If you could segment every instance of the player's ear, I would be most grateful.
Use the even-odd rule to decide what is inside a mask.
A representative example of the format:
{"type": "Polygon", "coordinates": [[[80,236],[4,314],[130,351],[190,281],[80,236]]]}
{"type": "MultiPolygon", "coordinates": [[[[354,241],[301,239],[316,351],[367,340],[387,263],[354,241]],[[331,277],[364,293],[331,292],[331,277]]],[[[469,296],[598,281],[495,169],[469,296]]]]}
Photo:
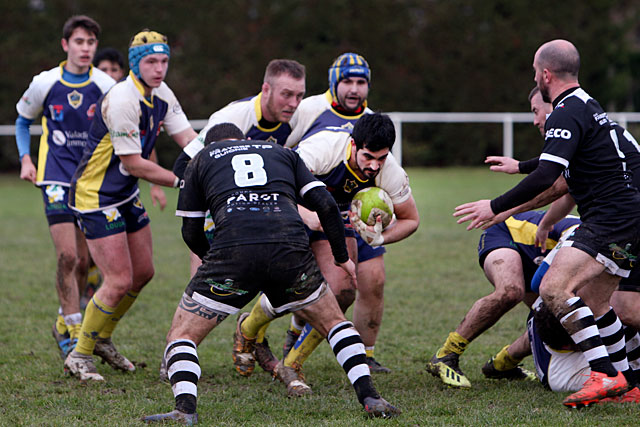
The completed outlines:
{"type": "Polygon", "coordinates": [[[61,45],[64,52],[68,52],[68,41],[64,38],[62,38],[61,41],[61,45]]]}
{"type": "Polygon", "coordinates": [[[268,96],[270,89],[271,89],[269,83],[265,82],[264,82],[262,86],[262,92],[264,96],[268,96]]]}

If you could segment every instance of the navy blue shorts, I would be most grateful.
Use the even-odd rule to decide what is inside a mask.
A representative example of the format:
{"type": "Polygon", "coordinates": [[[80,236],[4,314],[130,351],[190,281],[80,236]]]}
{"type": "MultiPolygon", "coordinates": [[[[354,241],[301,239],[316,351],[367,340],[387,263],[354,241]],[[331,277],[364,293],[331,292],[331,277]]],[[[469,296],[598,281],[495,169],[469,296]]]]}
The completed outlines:
{"type": "Polygon", "coordinates": [[[42,192],[45,213],[49,226],[60,223],[76,223],[76,219],[73,212],[68,205],[69,187],[53,184],[40,187],[42,192]]]}
{"type": "Polygon", "coordinates": [[[101,211],[86,213],[75,212],[80,228],[88,239],[95,239],[112,235],[124,232],[131,233],[135,232],[147,226],[150,222],[148,215],[140,199],[137,195],[135,198],[117,207],[105,209],[101,211]]]}
{"type": "Polygon", "coordinates": [[[480,266],[484,271],[484,262],[489,253],[496,249],[505,248],[511,249],[517,252],[520,256],[522,263],[525,285],[525,290],[531,293],[531,281],[538,267],[532,259],[521,251],[516,243],[514,242],[506,224],[502,222],[491,227],[484,231],[480,238],[478,246],[478,257],[480,266]]]}

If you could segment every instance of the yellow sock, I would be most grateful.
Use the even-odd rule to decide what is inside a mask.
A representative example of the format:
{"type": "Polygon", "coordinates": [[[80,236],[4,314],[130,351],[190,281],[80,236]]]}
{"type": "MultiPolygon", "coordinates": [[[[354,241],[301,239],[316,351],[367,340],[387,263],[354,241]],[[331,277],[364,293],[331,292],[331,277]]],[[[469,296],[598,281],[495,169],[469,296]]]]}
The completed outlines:
{"type": "Polygon", "coordinates": [[[267,328],[268,328],[269,324],[268,323],[264,325],[259,329],[256,339],[256,343],[262,343],[264,340],[267,328]]]}
{"type": "Polygon", "coordinates": [[[68,329],[69,333],[71,339],[78,338],[79,338],[82,324],[78,323],[73,325],[68,325],[68,329]]]}
{"type": "Polygon", "coordinates": [[[494,358],[494,366],[497,370],[501,371],[505,371],[516,368],[522,359],[517,359],[508,354],[507,350],[510,345],[505,345],[502,349],[494,358]]]}
{"type": "Polygon", "coordinates": [[[79,353],[86,355],[92,355],[98,335],[115,311],[117,307],[111,307],[103,303],[94,295],[87,306],[82,324],[81,332],[75,350],[79,353]]]}
{"type": "Polygon", "coordinates": [[[64,335],[67,331],[68,329],[64,321],[64,316],[63,318],[62,314],[58,314],[55,325],[57,331],[60,335],[64,335]]]}
{"type": "Polygon", "coordinates": [[[469,343],[470,342],[455,331],[450,333],[442,348],[440,348],[436,356],[439,358],[451,353],[455,353],[460,355],[464,352],[466,348],[469,343]]]}
{"type": "Polygon", "coordinates": [[[366,357],[371,358],[375,357],[374,356],[374,346],[369,346],[371,347],[365,347],[365,349],[366,357]]]}
{"type": "Polygon", "coordinates": [[[300,335],[305,325],[305,323],[300,324],[296,321],[296,317],[294,314],[291,318],[289,329],[290,330],[297,335],[300,335]]]}
{"type": "Polygon", "coordinates": [[[272,319],[266,314],[261,305],[261,300],[265,296],[261,294],[260,298],[253,307],[249,316],[242,322],[241,331],[245,338],[251,339],[258,336],[261,331],[263,339],[267,328],[272,319]]]}
{"type": "Polygon", "coordinates": [[[119,321],[130,308],[135,301],[139,293],[137,292],[129,291],[122,299],[116,308],[113,314],[105,324],[99,334],[99,338],[109,338],[112,334],[119,321]]]}
{"type": "Polygon", "coordinates": [[[290,367],[297,367],[302,366],[304,362],[324,339],[324,338],[316,329],[312,329],[304,338],[301,344],[297,348],[293,346],[284,361],[284,365],[290,367]]]}

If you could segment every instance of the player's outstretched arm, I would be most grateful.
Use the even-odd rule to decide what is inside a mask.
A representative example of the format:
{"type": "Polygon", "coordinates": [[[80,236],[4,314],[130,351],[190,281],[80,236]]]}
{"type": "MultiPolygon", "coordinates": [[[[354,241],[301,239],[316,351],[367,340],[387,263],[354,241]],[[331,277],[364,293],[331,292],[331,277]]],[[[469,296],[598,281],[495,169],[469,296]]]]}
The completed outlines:
{"type": "Polygon", "coordinates": [[[382,233],[385,244],[393,243],[405,239],[416,231],[419,225],[420,221],[418,210],[413,196],[411,196],[405,201],[398,204],[394,204],[394,212],[396,220],[389,225],[382,233]]]}
{"type": "Polygon", "coordinates": [[[513,215],[527,211],[538,209],[549,204],[568,193],[568,187],[564,177],[560,176],[554,183],[553,186],[537,196],[533,199],[511,209],[496,215],[482,226],[482,229],[486,229],[498,223],[503,222],[508,218],[513,215]]]}
{"type": "MultiPolygon", "coordinates": [[[[166,196],[164,192],[161,187],[154,185],[156,184],[151,184],[150,189],[150,194],[153,206],[159,206],[161,211],[165,208],[167,203],[166,196]]],[[[157,164],[158,164],[157,155],[154,147],[150,155],[150,160],[157,164]]]]}
{"type": "Polygon", "coordinates": [[[536,232],[535,242],[535,246],[540,247],[543,254],[546,250],[546,241],[549,233],[557,222],[566,217],[575,206],[575,201],[571,195],[567,193],[562,197],[553,202],[541,221],[536,232]]]}
{"type": "Polygon", "coordinates": [[[131,154],[129,155],[121,155],[119,156],[122,163],[125,168],[130,174],[139,178],[144,179],[152,183],[169,187],[177,187],[179,180],[173,172],[163,168],[152,161],[145,159],[139,154],[131,154]]]}
{"type": "Polygon", "coordinates": [[[496,172],[501,172],[509,174],[515,174],[520,173],[518,165],[519,161],[509,157],[499,156],[488,156],[483,163],[490,164],[490,170],[496,172]]]}
{"type": "Polygon", "coordinates": [[[199,135],[190,127],[175,134],[171,135],[172,139],[182,148],[183,148],[190,142],[199,135]]]}

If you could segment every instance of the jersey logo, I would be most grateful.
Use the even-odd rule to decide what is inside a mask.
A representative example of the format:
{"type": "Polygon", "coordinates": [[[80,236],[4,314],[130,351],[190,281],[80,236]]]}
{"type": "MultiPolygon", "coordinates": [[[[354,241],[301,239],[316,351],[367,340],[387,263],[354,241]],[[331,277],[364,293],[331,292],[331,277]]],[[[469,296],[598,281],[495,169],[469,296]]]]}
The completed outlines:
{"type": "Polygon", "coordinates": [[[268,136],[270,137],[265,140],[268,142],[270,142],[276,144],[278,143],[277,139],[272,136],[268,136]]]}
{"type": "Polygon", "coordinates": [[[72,108],[77,109],[82,105],[83,99],[83,94],[77,91],[78,90],[73,90],[72,92],[68,93],[67,97],[68,101],[69,104],[72,108]]]}
{"type": "Polygon", "coordinates": [[[103,210],[102,212],[105,216],[108,223],[111,223],[121,218],[121,214],[117,208],[111,208],[109,209],[103,210]]]}
{"type": "Polygon", "coordinates": [[[63,121],[64,117],[63,105],[59,105],[58,104],[54,105],[49,105],[50,114],[53,121],[63,121]]]}
{"type": "Polygon", "coordinates": [[[560,129],[552,128],[548,130],[547,129],[545,136],[545,140],[549,139],[550,138],[559,138],[568,140],[570,139],[572,135],[570,131],[565,129],[560,129]]]}
{"type": "Polygon", "coordinates": [[[65,134],[60,130],[57,129],[53,131],[51,138],[55,145],[61,146],[65,145],[66,139],[65,134]]]}
{"type": "Polygon", "coordinates": [[[63,201],[65,192],[64,191],[64,190],[61,186],[57,185],[48,185],[45,190],[48,200],[49,203],[51,203],[63,201]]]}
{"type": "Polygon", "coordinates": [[[350,193],[355,189],[356,189],[358,185],[355,180],[346,180],[344,186],[343,185],[343,189],[346,193],[350,193]]]}
{"type": "Polygon", "coordinates": [[[90,106],[87,110],[87,116],[89,120],[92,120],[95,114],[96,106],[96,104],[94,103],[90,105],[90,106]]]}

